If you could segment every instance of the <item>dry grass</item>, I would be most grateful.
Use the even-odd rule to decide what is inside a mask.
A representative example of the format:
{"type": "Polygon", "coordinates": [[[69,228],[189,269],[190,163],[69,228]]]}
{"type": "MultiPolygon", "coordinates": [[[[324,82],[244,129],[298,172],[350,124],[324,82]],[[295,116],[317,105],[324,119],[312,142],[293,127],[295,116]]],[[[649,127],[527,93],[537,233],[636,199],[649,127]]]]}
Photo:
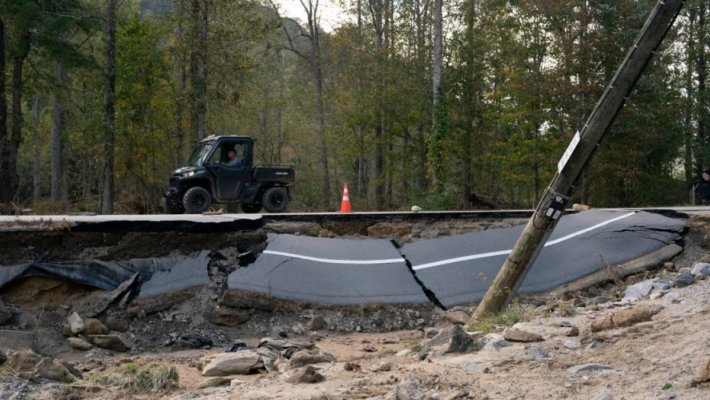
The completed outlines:
{"type": "Polygon", "coordinates": [[[120,365],[116,370],[100,374],[93,374],[87,379],[91,382],[97,385],[105,387],[116,387],[128,390],[132,392],[139,393],[169,392],[174,390],[178,387],[179,377],[176,367],[171,365],[150,363],[148,364],[129,362],[120,365]]]}
{"type": "Polygon", "coordinates": [[[502,311],[494,315],[484,318],[481,320],[467,326],[466,330],[470,332],[481,331],[488,333],[494,326],[511,326],[519,322],[525,322],[530,321],[535,318],[535,314],[534,307],[528,305],[512,304],[502,311]]]}

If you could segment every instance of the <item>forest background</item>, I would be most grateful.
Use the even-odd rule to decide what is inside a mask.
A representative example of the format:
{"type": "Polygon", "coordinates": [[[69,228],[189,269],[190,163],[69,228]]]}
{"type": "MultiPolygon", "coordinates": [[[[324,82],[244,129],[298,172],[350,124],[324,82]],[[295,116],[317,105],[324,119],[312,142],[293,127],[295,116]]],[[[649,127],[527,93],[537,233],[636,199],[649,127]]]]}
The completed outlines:
{"type": "MultiPolygon", "coordinates": [[[[489,207],[533,208],[555,172],[558,161],[576,131],[580,130],[644,23],[657,0],[343,0],[339,5],[348,18],[330,29],[322,29],[319,0],[291,0],[304,10],[305,20],[288,19],[271,1],[243,0],[0,0],[0,107],[0,203],[33,208],[35,212],[90,211],[106,213],[159,213],[170,172],[182,164],[196,141],[210,134],[256,137],[255,164],[292,165],[297,169],[297,192],[290,211],[337,211],[344,184],[348,185],[354,210],[408,210],[414,203],[428,210],[489,207]]],[[[688,203],[688,186],[704,163],[710,162],[710,95],[707,88],[710,1],[689,0],[578,183],[573,201],[600,207],[674,205],[688,203]]]]}

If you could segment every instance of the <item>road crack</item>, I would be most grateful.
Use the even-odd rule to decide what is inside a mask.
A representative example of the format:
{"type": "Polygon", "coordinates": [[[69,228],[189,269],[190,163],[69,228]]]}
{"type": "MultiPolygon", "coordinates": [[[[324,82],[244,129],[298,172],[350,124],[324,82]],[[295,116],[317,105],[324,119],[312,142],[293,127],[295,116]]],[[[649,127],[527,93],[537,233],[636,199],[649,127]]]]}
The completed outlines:
{"type": "Polygon", "coordinates": [[[392,244],[399,253],[405,262],[406,265],[414,280],[421,288],[426,297],[436,306],[445,311],[447,309],[441,302],[437,297],[435,293],[424,284],[418,277],[415,271],[411,262],[407,258],[400,250],[401,246],[395,241],[391,240],[392,244]]]}

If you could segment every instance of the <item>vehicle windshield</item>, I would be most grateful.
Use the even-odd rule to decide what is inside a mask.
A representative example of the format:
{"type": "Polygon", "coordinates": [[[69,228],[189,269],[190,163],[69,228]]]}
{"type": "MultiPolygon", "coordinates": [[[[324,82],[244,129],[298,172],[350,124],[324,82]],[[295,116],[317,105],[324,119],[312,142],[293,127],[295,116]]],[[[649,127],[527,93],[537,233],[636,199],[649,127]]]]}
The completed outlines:
{"type": "Polygon", "coordinates": [[[195,147],[183,166],[187,167],[191,167],[198,166],[199,164],[204,158],[211,148],[211,143],[198,143],[195,147]]]}

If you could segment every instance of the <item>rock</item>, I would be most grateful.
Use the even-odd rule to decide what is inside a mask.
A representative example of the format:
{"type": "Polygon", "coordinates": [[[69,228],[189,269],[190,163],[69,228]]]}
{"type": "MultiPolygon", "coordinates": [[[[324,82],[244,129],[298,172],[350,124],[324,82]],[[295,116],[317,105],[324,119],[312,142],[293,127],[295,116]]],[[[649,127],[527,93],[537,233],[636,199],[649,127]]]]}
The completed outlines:
{"type": "Polygon", "coordinates": [[[351,362],[347,362],[343,365],[343,369],[346,371],[361,371],[361,365],[357,363],[351,362]]]}
{"type": "Polygon", "coordinates": [[[196,349],[209,348],[214,345],[213,341],[209,338],[200,335],[194,334],[189,334],[187,335],[183,335],[178,338],[174,341],[173,346],[176,349],[196,349]]]}
{"type": "Polygon", "coordinates": [[[226,377],[216,376],[218,377],[214,377],[208,378],[202,381],[198,384],[197,389],[204,389],[214,387],[222,386],[228,384],[229,382],[231,386],[231,379],[226,377]]]}
{"type": "Polygon", "coordinates": [[[432,338],[439,334],[439,330],[433,327],[429,327],[424,329],[424,334],[426,338],[432,338]]]}
{"type": "Polygon", "coordinates": [[[642,307],[624,310],[620,310],[613,314],[613,323],[616,328],[622,327],[626,327],[634,325],[638,323],[643,322],[650,321],[652,316],[656,314],[653,309],[642,307]]]}
{"type": "Polygon", "coordinates": [[[590,350],[598,347],[601,346],[602,343],[598,341],[593,341],[584,349],[586,350],[590,350]]]}
{"type": "Polygon", "coordinates": [[[533,358],[540,359],[549,357],[548,356],[548,351],[545,349],[534,347],[532,347],[528,350],[527,355],[533,358]]]}
{"type": "Polygon", "coordinates": [[[391,371],[393,365],[389,362],[380,362],[370,367],[370,371],[375,372],[384,372],[391,371]]]}
{"type": "Polygon", "coordinates": [[[635,308],[625,309],[615,312],[613,315],[602,318],[597,318],[593,323],[591,327],[592,332],[597,332],[610,329],[630,326],[642,322],[650,321],[652,316],[659,312],[654,309],[647,307],[639,307],[635,308]]]}
{"type": "Polygon", "coordinates": [[[465,369],[472,372],[477,373],[489,373],[490,369],[484,366],[468,361],[463,361],[460,366],[465,369]]]}
{"type": "Polygon", "coordinates": [[[125,352],[132,348],[132,344],[127,340],[118,335],[92,335],[88,337],[89,341],[98,347],[104,348],[118,352],[125,352]]]}
{"type": "Polygon", "coordinates": [[[37,328],[38,324],[36,317],[32,314],[26,313],[22,313],[18,318],[18,324],[22,330],[33,330],[37,328]]]}
{"type": "Polygon", "coordinates": [[[575,375],[581,372],[591,372],[604,370],[608,370],[612,369],[610,366],[599,364],[590,363],[569,368],[567,371],[573,375],[575,375]]]}
{"type": "Polygon", "coordinates": [[[579,335],[579,328],[575,326],[573,326],[566,332],[566,336],[571,337],[575,337],[579,335]]]}
{"type": "Polygon", "coordinates": [[[241,340],[236,339],[226,350],[224,351],[228,353],[232,352],[247,351],[251,351],[247,345],[241,340]]]}
{"type": "Polygon", "coordinates": [[[613,319],[611,315],[607,316],[601,317],[594,320],[591,326],[591,332],[597,332],[605,330],[613,329],[614,327],[613,319]]]}
{"type": "Polygon", "coordinates": [[[446,311],[445,317],[448,321],[454,324],[461,325],[466,325],[470,317],[466,312],[459,310],[457,311],[446,311]]]}
{"type": "Polygon", "coordinates": [[[599,392],[594,398],[594,400],[614,400],[613,396],[610,394],[603,392],[599,392]]]}
{"type": "Polygon", "coordinates": [[[668,292],[663,298],[664,301],[668,303],[674,304],[679,303],[683,300],[681,300],[681,295],[677,292],[668,292]]]}
{"type": "Polygon", "coordinates": [[[256,369],[263,367],[260,355],[255,352],[249,351],[239,351],[241,352],[219,354],[206,360],[207,361],[202,369],[202,376],[224,376],[236,374],[247,374],[256,369]]]}
{"type": "Polygon", "coordinates": [[[34,373],[37,377],[62,382],[70,383],[75,381],[76,379],[65,366],[50,357],[45,357],[37,364],[34,373]]]}
{"type": "Polygon", "coordinates": [[[87,318],[84,322],[85,326],[84,335],[100,335],[109,333],[109,329],[99,320],[94,318],[87,318]]]}
{"type": "Polygon", "coordinates": [[[691,272],[682,272],[671,280],[671,283],[670,283],[672,287],[685,287],[690,285],[694,283],[695,282],[694,278],[695,277],[689,273],[691,272]]]}
{"type": "Polygon", "coordinates": [[[0,350],[0,366],[1,366],[7,361],[7,357],[4,351],[0,350]]]}
{"type": "Polygon", "coordinates": [[[445,329],[438,335],[425,344],[420,352],[420,357],[425,357],[429,352],[439,355],[450,353],[460,353],[469,351],[473,345],[474,341],[459,325],[455,325],[450,328],[445,329]]]}
{"type": "Polygon", "coordinates": [[[226,306],[221,306],[217,304],[209,303],[206,304],[202,314],[205,319],[209,322],[216,325],[233,327],[245,323],[249,318],[249,312],[244,311],[226,306]]]}
{"type": "Polygon", "coordinates": [[[511,343],[505,340],[500,338],[495,338],[485,337],[481,340],[485,345],[485,349],[497,351],[504,347],[510,347],[511,343]]]}
{"type": "Polygon", "coordinates": [[[94,347],[92,344],[85,340],[77,337],[69,337],[68,339],[69,345],[73,348],[84,351],[88,350],[94,347]]]}
{"type": "Polygon", "coordinates": [[[653,289],[654,279],[650,279],[640,282],[628,287],[624,292],[624,298],[632,298],[639,299],[647,297],[653,289]]]}
{"type": "Polygon", "coordinates": [[[17,372],[29,372],[34,371],[37,364],[41,361],[42,357],[38,354],[31,350],[16,351],[18,352],[8,351],[7,354],[7,360],[5,364],[8,367],[17,372]]]}
{"type": "Polygon", "coordinates": [[[421,392],[418,388],[419,382],[414,376],[407,374],[402,380],[396,387],[395,392],[395,400],[422,400],[426,398],[425,394],[421,392]]]}
{"type": "Polygon", "coordinates": [[[311,364],[326,363],[335,362],[336,360],[334,356],[321,350],[316,348],[308,350],[307,349],[301,350],[296,352],[291,356],[289,364],[291,368],[295,368],[311,364]]]}
{"type": "Polygon", "coordinates": [[[78,371],[76,367],[68,361],[57,359],[56,361],[62,364],[71,374],[72,375],[80,379],[84,379],[80,371],[78,371]]]}
{"type": "Polygon", "coordinates": [[[128,321],[110,315],[106,317],[105,324],[109,331],[124,332],[129,331],[129,325],[128,321]]]}
{"type": "Polygon", "coordinates": [[[695,277],[700,276],[704,278],[709,276],[710,274],[710,263],[696,263],[690,272],[691,275],[695,277]]]}
{"type": "Polygon", "coordinates": [[[136,286],[139,280],[139,274],[135,273],[128,279],[120,284],[116,289],[107,292],[103,291],[97,292],[90,296],[83,298],[74,305],[73,309],[77,312],[87,317],[95,317],[104,312],[109,305],[130,291],[132,287],[136,286]]]}
{"type": "Polygon", "coordinates": [[[71,327],[69,323],[68,322],[64,322],[63,327],[63,333],[62,331],[63,336],[68,337],[70,337],[74,335],[71,330],[71,327]]]}
{"type": "Polygon", "coordinates": [[[301,367],[294,370],[286,377],[285,381],[289,383],[315,383],[323,381],[325,379],[323,375],[318,372],[316,368],[311,365],[306,365],[308,366],[301,367]]]}
{"type": "Polygon", "coordinates": [[[534,333],[532,333],[510,328],[505,330],[504,335],[504,339],[508,341],[515,342],[535,342],[544,341],[541,335],[534,333]]]}
{"type": "Polygon", "coordinates": [[[71,333],[74,335],[84,332],[86,327],[84,322],[77,312],[74,312],[67,317],[67,321],[69,324],[71,333]]]}
{"type": "Polygon", "coordinates": [[[689,384],[690,387],[695,387],[703,383],[710,381],[710,358],[700,369],[697,375],[689,384]]]}
{"type": "Polygon", "coordinates": [[[575,350],[580,348],[581,346],[579,342],[571,340],[567,340],[569,341],[565,341],[563,345],[567,348],[571,350],[575,350]]]}
{"type": "Polygon", "coordinates": [[[230,382],[230,387],[233,388],[238,387],[244,384],[245,382],[241,380],[237,379],[232,379],[230,382]]]}
{"type": "Polygon", "coordinates": [[[12,317],[12,315],[0,298],[0,325],[2,325],[8,322],[12,317]]]}
{"type": "Polygon", "coordinates": [[[590,209],[592,208],[588,205],[581,204],[577,203],[574,203],[572,207],[574,211],[585,211],[590,209]]]}
{"type": "Polygon", "coordinates": [[[317,315],[319,316],[313,316],[310,320],[306,328],[310,331],[317,331],[325,328],[326,327],[325,320],[323,316],[317,315]]]}

